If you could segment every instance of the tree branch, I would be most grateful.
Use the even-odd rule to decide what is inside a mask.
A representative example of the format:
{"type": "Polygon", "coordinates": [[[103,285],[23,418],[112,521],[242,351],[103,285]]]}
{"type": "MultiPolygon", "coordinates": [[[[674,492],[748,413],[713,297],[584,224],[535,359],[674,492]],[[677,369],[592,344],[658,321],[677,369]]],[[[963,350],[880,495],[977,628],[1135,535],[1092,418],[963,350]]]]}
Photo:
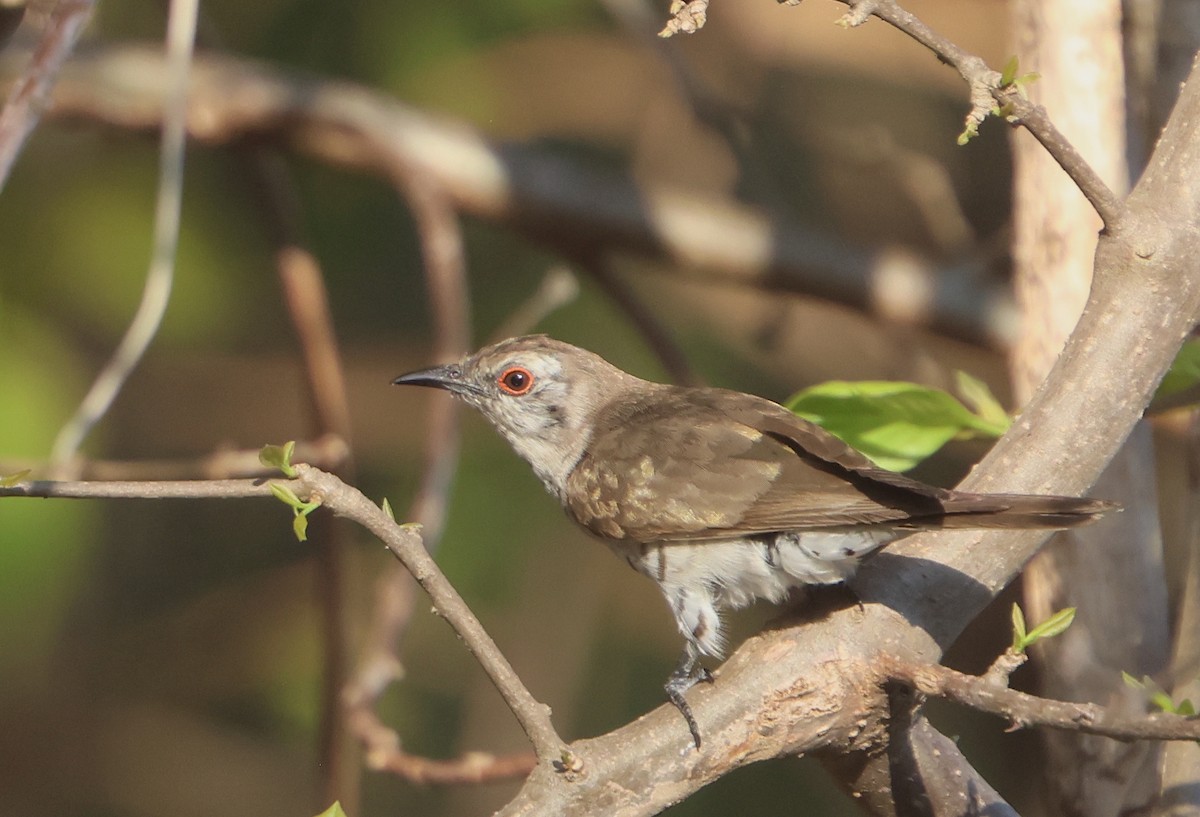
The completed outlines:
{"type": "MultiPolygon", "coordinates": [[[[0,497],[18,497],[92,499],[224,499],[264,497],[272,496],[269,484],[261,479],[219,479],[213,480],[119,481],[70,481],[36,480],[21,482],[11,486],[0,486],[0,497]]],[[[296,490],[301,487],[293,480],[275,480],[296,490]]]]}
{"type": "Polygon", "coordinates": [[[1076,183],[1100,216],[1107,230],[1114,229],[1123,211],[1123,204],[1091,166],[1065,137],[1058,131],[1042,106],[1030,102],[1015,83],[1002,87],[1000,73],[989,68],[981,58],[965,51],[932,29],[893,0],[838,0],[851,7],[841,21],[846,26],[859,26],[871,16],[875,16],[907,34],[957,70],[969,86],[972,108],[966,119],[966,133],[973,133],[995,108],[1008,106],[1014,116],[1038,141],[1076,183]]]}
{"type": "MultiPolygon", "coordinates": [[[[95,0],[69,0],[56,4],[39,44],[23,74],[10,90],[0,116],[0,191],[4,188],[13,166],[29,136],[36,127],[62,65],[70,54],[93,12],[95,0]]],[[[23,3],[11,9],[5,4],[4,18],[0,32],[0,47],[4,44],[24,15],[25,8],[23,3]]]]}
{"type": "Polygon", "coordinates": [[[51,461],[56,467],[65,468],[95,425],[107,412],[157,334],[168,305],[173,285],[181,216],[186,146],[186,122],[188,75],[193,51],[198,12],[198,0],[172,0],[169,8],[165,68],[166,98],[163,115],[158,188],[155,206],[153,244],[141,300],[130,324],[112,356],[97,376],[75,412],[58,433],[52,446],[51,461]]]}
{"type": "Polygon", "coordinates": [[[334,513],[354,520],[375,534],[405,566],[430,597],[438,613],[447,620],[488,675],[528,736],[542,765],[562,763],[566,744],[556,733],[550,720],[548,707],[536,701],[522,683],[511,666],[458,593],[449,583],[424,547],[421,537],[414,526],[398,525],[360,492],[331,475],[309,466],[296,465],[299,480],[310,500],[319,499],[322,505],[334,513]]]}
{"type": "Polygon", "coordinates": [[[270,482],[288,486],[300,498],[316,502],[337,515],[349,518],[371,531],[400,560],[429,595],[436,611],[450,624],[491,679],[528,736],[542,765],[563,764],[571,755],[549,721],[549,708],[534,699],[484,629],[425,549],[417,525],[399,525],[359,491],[330,474],[308,465],[296,464],[297,478],[290,480],[234,480],[150,482],[79,482],[33,481],[0,487],[0,497],[165,499],[242,498],[274,496],[270,482]]]}
{"type": "Polygon", "coordinates": [[[883,656],[878,668],[889,680],[898,680],[924,694],[952,700],[1008,720],[1012,729],[1040,726],[1104,736],[1126,741],[1139,740],[1200,740],[1200,719],[1165,713],[1154,713],[1142,716],[1127,716],[1092,703],[1071,703],[1042,698],[992,683],[985,677],[967,675],[939,665],[917,664],[892,656],[883,656]]]}
{"type": "MultiPolygon", "coordinates": [[[[402,167],[419,167],[435,179],[457,210],[510,226],[571,258],[588,251],[633,252],[664,262],[678,275],[819,297],[858,308],[898,323],[914,324],[995,348],[1007,348],[1017,333],[1010,291],[1000,285],[980,290],[961,267],[940,267],[897,248],[868,251],[790,220],[784,214],[747,207],[734,201],[634,183],[631,176],[593,173],[570,161],[535,147],[493,144],[465,126],[424,115],[387,96],[351,84],[301,76],[247,60],[209,55],[195,59],[192,70],[190,134],[211,145],[227,145],[245,139],[278,141],[329,163],[391,178],[402,167]],[[893,310],[890,285],[898,277],[907,282],[910,296],[893,310]]],[[[68,63],[55,93],[52,117],[91,120],[133,130],[150,130],[160,121],[163,90],[161,56],[148,48],[122,47],[91,50],[68,63]]]]}

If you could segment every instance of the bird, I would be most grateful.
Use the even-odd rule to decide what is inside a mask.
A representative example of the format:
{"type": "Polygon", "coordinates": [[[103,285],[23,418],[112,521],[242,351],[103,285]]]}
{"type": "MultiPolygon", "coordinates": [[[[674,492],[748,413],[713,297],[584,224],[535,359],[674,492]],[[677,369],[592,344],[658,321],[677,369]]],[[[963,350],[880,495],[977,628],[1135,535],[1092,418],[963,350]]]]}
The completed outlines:
{"type": "Polygon", "coordinates": [[[526,335],[492,344],[458,361],[400,375],[392,383],[443,389],[480,412],[534,472],[573,520],[660,587],[684,641],[683,651],[664,688],[669,701],[681,712],[698,750],[702,736],[684,695],[697,681],[713,681],[701,659],[722,657],[725,647],[720,613],[761,599],[778,604],[795,588],[846,583],[864,557],[917,530],[956,528],[1066,528],[1088,523],[1115,506],[1104,500],[1045,495],[981,494],[936,487],[880,467],[828,431],[764,397],[714,387],[669,385],[645,380],[623,371],[595,353],[543,335],[526,335]]]}

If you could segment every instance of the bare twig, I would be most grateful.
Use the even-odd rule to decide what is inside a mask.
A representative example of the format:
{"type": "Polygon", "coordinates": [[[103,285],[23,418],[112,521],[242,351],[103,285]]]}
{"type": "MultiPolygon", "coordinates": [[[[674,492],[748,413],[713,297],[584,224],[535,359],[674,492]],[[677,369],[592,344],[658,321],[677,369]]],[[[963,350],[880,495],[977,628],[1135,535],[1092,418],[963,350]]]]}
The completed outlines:
{"type": "Polygon", "coordinates": [[[331,475],[309,466],[297,465],[299,479],[310,499],[319,499],[323,505],[334,513],[354,520],[374,533],[405,566],[430,597],[438,613],[452,626],[493,682],[529,738],[540,761],[549,764],[562,761],[565,744],[555,731],[549,717],[549,708],[536,701],[522,683],[511,666],[458,593],[449,583],[425,548],[416,527],[398,525],[360,492],[331,475]]]}
{"type": "MultiPolygon", "coordinates": [[[[401,751],[397,734],[380,719],[374,708],[390,684],[402,676],[403,668],[399,655],[400,641],[410,621],[414,598],[411,576],[399,568],[379,578],[368,631],[355,673],[343,689],[342,699],[355,734],[366,749],[368,762],[373,768],[386,769],[425,783],[426,776],[447,782],[491,779],[498,771],[481,771],[477,761],[484,755],[470,755],[462,761],[441,763],[411,756],[401,751]]],[[[435,359],[442,361],[456,360],[469,350],[469,300],[467,294],[465,253],[458,219],[444,194],[425,173],[410,168],[395,180],[412,211],[421,244],[429,298],[435,326],[435,359]]],[[[457,466],[459,445],[459,411],[457,405],[443,395],[431,395],[422,482],[408,516],[422,526],[425,549],[435,551],[445,524],[447,496],[457,466]]],[[[495,768],[515,769],[505,760],[495,768]]]]}
{"type": "Polygon", "coordinates": [[[107,411],[157,333],[167,306],[172,288],[182,199],[187,113],[188,73],[192,55],[198,12],[198,0],[171,0],[167,37],[167,95],[163,118],[162,139],[152,255],[141,302],[127,331],[110,361],[98,376],[74,415],[59,432],[52,447],[51,461],[58,466],[64,466],[73,458],[89,431],[107,411]]]}
{"type": "MultiPolygon", "coordinates": [[[[0,116],[0,190],[3,190],[12,168],[28,137],[35,128],[57,79],[60,67],[70,54],[91,16],[95,4],[94,0],[61,0],[51,14],[41,40],[23,75],[11,88],[0,116]]],[[[6,39],[19,23],[24,12],[24,4],[5,10],[6,39]]]]}
{"type": "MultiPolygon", "coordinates": [[[[303,240],[299,195],[284,158],[262,147],[250,147],[241,153],[256,195],[263,201],[260,209],[275,245],[274,260],[283,300],[300,348],[315,433],[339,435],[351,450],[352,432],[346,382],[321,264],[303,240]]],[[[345,559],[349,542],[343,526],[335,524],[323,535],[313,537],[316,554],[315,601],[320,614],[323,647],[320,719],[318,734],[318,764],[323,782],[322,802],[340,801],[353,812],[358,794],[359,763],[347,761],[349,723],[341,698],[348,671],[346,613],[345,559]]],[[[353,483],[356,471],[351,452],[335,470],[341,478],[353,483]]],[[[297,455],[296,461],[312,462],[297,455]]]]}
{"type": "Polygon", "coordinates": [[[457,759],[446,761],[434,760],[398,751],[374,762],[368,759],[368,763],[377,770],[388,771],[413,783],[431,785],[455,785],[489,783],[526,777],[536,765],[537,759],[533,753],[527,753],[498,756],[482,752],[470,752],[457,759]]]}
{"type": "MultiPolygon", "coordinates": [[[[297,479],[271,481],[289,486],[298,497],[317,502],[337,515],[351,519],[374,533],[412,574],[429,595],[437,613],[446,619],[487,673],[531,741],[540,762],[548,764],[563,763],[565,744],[555,731],[549,717],[549,709],[530,694],[482,626],[425,549],[417,525],[399,525],[360,492],[332,475],[306,464],[296,464],[297,479]]],[[[0,497],[167,499],[272,497],[271,483],[259,480],[218,480],[214,481],[130,482],[31,481],[0,488],[0,497]]]]}
{"type": "Polygon", "coordinates": [[[1042,107],[1029,101],[1015,84],[1002,86],[1000,73],[990,69],[980,57],[969,53],[933,30],[893,0],[838,0],[851,7],[841,21],[846,26],[859,26],[871,16],[875,16],[904,32],[956,69],[969,85],[972,109],[967,118],[967,129],[972,132],[999,106],[1007,106],[1013,117],[1031,133],[1080,188],[1110,231],[1115,227],[1123,210],[1123,204],[1093,168],[1057,129],[1042,107]]]}
{"type": "Polygon", "coordinates": [[[924,694],[949,699],[1008,720],[1014,729],[1040,726],[1105,736],[1125,741],[1138,740],[1200,740],[1200,719],[1165,713],[1157,713],[1130,717],[1091,703],[1071,703],[1046,699],[990,683],[988,679],[964,674],[942,666],[912,663],[889,655],[880,659],[880,671],[889,679],[901,681],[924,694]]]}
{"type": "MultiPolygon", "coordinates": [[[[237,479],[219,480],[121,481],[72,481],[30,480],[10,486],[0,486],[0,497],[20,497],[90,499],[101,498],[125,499],[221,499],[267,497],[272,495],[269,484],[263,480],[237,479]]],[[[291,487],[294,491],[302,487],[295,481],[275,480],[291,487]]]]}
{"type": "Polygon", "coordinates": [[[302,349],[310,396],[314,404],[317,426],[322,432],[336,434],[351,442],[350,411],[344,372],[330,310],[327,291],[319,262],[309,249],[294,240],[283,244],[276,250],[276,265],[290,316],[302,349]]]}
{"type": "MultiPolygon", "coordinates": [[[[435,359],[440,363],[459,359],[470,351],[470,315],[464,244],[458,219],[449,199],[433,178],[421,168],[403,168],[396,178],[397,185],[411,208],[420,239],[429,299],[435,327],[435,359]]],[[[446,497],[455,472],[458,456],[458,404],[446,395],[431,395],[430,421],[425,454],[425,473],[410,517],[424,526],[427,548],[436,550],[445,521],[446,497]]]]}
{"type": "MultiPolygon", "coordinates": [[[[317,433],[339,435],[351,448],[352,433],[346,383],[321,265],[301,237],[299,199],[285,160],[265,149],[251,149],[245,154],[265,206],[262,210],[275,240],[275,266],[287,312],[300,347],[308,394],[313,410],[312,425],[317,433]]],[[[316,560],[315,602],[320,612],[323,650],[320,719],[318,734],[318,763],[323,781],[322,802],[340,801],[352,811],[358,795],[359,764],[346,758],[349,724],[340,696],[348,674],[346,611],[345,560],[349,543],[342,526],[334,524],[326,535],[314,537],[316,560]]],[[[336,471],[341,478],[354,482],[355,472],[354,456],[348,455],[336,471]]]]}

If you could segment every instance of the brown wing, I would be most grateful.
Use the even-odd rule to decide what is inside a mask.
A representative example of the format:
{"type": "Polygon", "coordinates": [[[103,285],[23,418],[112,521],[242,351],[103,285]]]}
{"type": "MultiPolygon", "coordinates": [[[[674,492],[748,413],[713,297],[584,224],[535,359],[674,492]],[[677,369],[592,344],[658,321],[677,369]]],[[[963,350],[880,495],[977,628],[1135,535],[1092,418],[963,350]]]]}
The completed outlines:
{"type": "Polygon", "coordinates": [[[901,521],[911,516],[941,513],[941,491],[879,468],[827,432],[767,400],[723,390],[664,388],[649,399],[611,407],[599,416],[589,449],[568,479],[568,512],[582,525],[603,537],[643,542],[715,540],[785,530],[851,527],[901,521]]]}

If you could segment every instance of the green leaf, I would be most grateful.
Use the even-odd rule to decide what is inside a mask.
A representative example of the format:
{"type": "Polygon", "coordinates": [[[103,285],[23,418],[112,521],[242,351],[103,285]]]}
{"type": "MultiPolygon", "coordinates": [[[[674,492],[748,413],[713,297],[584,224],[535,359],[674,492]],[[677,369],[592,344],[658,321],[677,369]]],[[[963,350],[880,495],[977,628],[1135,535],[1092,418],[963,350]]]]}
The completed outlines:
{"type": "Polygon", "coordinates": [[[339,801],[335,801],[330,807],[319,815],[316,817],[346,817],[346,813],[341,806],[339,801]]]}
{"type": "Polygon", "coordinates": [[[259,460],[264,466],[277,468],[289,478],[295,478],[297,474],[291,463],[295,448],[295,441],[290,441],[281,446],[273,445],[266,445],[259,451],[259,460]]]}
{"type": "Polygon", "coordinates": [[[1006,431],[1011,426],[1012,418],[996,398],[985,382],[959,369],[955,374],[957,391],[966,405],[980,418],[998,429],[1002,428],[1006,431]]]}
{"type": "Polygon", "coordinates": [[[1126,671],[1122,671],[1121,673],[1124,683],[1129,687],[1133,689],[1144,689],[1146,686],[1144,682],[1140,681],[1126,671]]]}
{"type": "Polygon", "coordinates": [[[1167,693],[1161,690],[1158,690],[1151,693],[1150,698],[1151,703],[1157,707],[1161,711],[1171,713],[1175,712],[1175,704],[1167,693]]]}
{"type": "Polygon", "coordinates": [[[1012,611],[1011,616],[1013,628],[1013,638],[1012,649],[1018,653],[1023,653],[1027,644],[1027,637],[1026,624],[1023,612],[1018,604],[1014,603],[1012,606],[1012,611]]]}
{"type": "Polygon", "coordinates": [[[948,441],[957,437],[999,436],[1007,427],[974,414],[955,398],[944,391],[905,382],[879,381],[830,381],[803,390],[788,400],[787,407],[800,416],[820,425],[869,457],[880,466],[894,470],[907,470],[937,451],[948,441]]]}
{"type": "Polygon", "coordinates": [[[31,473],[31,469],[27,469],[8,475],[0,476],[0,487],[12,487],[24,481],[27,476],[31,473]]]}
{"type": "Polygon", "coordinates": [[[1188,717],[1194,717],[1196,714],[1196,710],[1193,702],[1189,699],[1184,699],[1177,705],[1175,710],[1177,714],[1188,717]]]}
{"type": "Polygon", "coordinates": [[[295,514],[293,521],[293,531],[298,541],[303,542],[307,541],[307,533],[308,519],[306,513],[299,512],[295,514]]]}
{"type": "Polygon", "coordinates": [[[304,504],[288,485],[271,481],[269,485],[272,494],[277,498],[294,509],[300,509],[304,504]]]}
{"type": "Polygon", "coordinates": [[[962,132],[957,136],[956,142],[958,146],[965,146],[974,138],[978,135],[978,123],[972,121],[967,124],[962,132]]]}
{"type": "Polygon", "coordinates": [[[382,499],[381,508],[382,510],[391,521],[396,522],[396,517],[388,499],[386,497],[382,499]]]}
{"type": "Polygon", "coordinates": [[[1157,389],[1154,399],[1159,399],[1182,392],[1200,384],[1200,339],[1191,339],[1183,344],[1176,356],[1170,368],[1157,389]]]}
{"type": "Polygon", "coordinates": [[[1007,61],[1001,73],[1000,87],[1005,87],[1011,85],[1016,78],[1019,67],[1018,57],[1014,54],[1007,61]]]}
{"type": "Polygon", "coordinates": [[[1073,622],[1076,612],[1076,608],[1065,608],[1055,613],[1028,633],[1028,642],[1033,643],[1041,639],[1054,637],[1061,634],[1069,628],[1073,622]]]}
{"type": "Polygon", "coordinates": [[[298,540],[304,542],[307,538],[307,516],[321,506],[319,501],[303,502],[287,484],[273,482],[269,483],[272,494],[281,501],[292,508],[294,514],[293,529],[298,540]]]}

